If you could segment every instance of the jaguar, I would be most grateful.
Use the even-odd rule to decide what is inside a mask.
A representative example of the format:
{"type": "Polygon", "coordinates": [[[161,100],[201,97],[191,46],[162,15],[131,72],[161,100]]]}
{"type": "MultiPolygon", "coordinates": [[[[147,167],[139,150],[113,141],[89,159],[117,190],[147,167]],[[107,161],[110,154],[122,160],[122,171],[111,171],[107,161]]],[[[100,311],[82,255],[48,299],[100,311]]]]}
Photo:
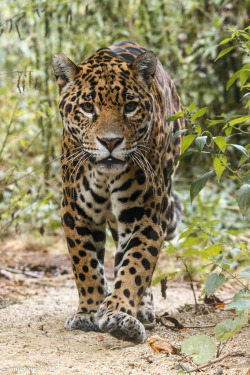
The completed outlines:
{"type": "Polygon", "coordinates": [[[176,234],[181,217],[182,207],[178,198],[172,191],[172,181],[178,163],[176,160],[180,152],[182,132],[175,134],[184,127],[183,119],[167,120],[182,108],[174,83],[163,67],[155,53],[132,41],[123,41],[106,48],[101,48],[77,66],[62,53],[57,53],[53,59],[52,66],[60,93],[59,110],[64,124],[61,161],[63,194],[61,204],[61,216],[79,296],[78,311],[67,319],[66,326],[67,330],[104,331],[119,339],[142,344],[146,338],[145,323],[153,321],[155,316],[153,295],[150,284],[163,241],[172,239],[176,234]],[[117,249],[114,268],[114,283],[109,289],[104,275],[104,261],[106,234],[106,225],[108,225],[117,249]]]}

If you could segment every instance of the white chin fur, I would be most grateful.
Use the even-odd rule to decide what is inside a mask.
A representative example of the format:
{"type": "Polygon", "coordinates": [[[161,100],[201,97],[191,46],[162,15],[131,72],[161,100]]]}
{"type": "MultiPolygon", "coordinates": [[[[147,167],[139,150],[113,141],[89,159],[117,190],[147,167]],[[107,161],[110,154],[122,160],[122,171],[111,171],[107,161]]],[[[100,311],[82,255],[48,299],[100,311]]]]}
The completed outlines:
{"type": "Polygon", "coordinates": [[[125,170],[126,166],[127,168],[127,163],[121,164],[115,164],[115,163],[113,164],[108,166],[104,164],[96,164],[95,169],[96,167],[96,170],[102,173],[108,173],[106,174],[115,173],[120,173],[125,170]]]}

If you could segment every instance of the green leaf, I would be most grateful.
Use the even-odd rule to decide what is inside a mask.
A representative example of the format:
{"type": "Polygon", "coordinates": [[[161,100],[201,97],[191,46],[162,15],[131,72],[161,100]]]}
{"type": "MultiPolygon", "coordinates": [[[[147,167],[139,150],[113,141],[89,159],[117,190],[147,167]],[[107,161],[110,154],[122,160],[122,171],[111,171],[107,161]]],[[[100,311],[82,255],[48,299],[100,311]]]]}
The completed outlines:
{"type": "Polygon", "coordinates": [[[231,268],[231,262],[227,259],[222,259],[220,260],[219,260],[214,264],[218,265],[222,264],[227,265],[231,268]]]}
{"type": "Polygon", "coordinates": [[[205,108],[202,108],[197,111],[196,112],[195,114],[191,116],[191,118],[193,121],[202,116],[205,114],[207,107],[203,107],[205,108]]]}
{"type": "Polygon", "coordinates": [[[179,136],[180,135],[188,130],[189,129],[182,129],[174,133],[173,137],[173,141],[175,141],[179,136]]]}
{"type": "Polygon", "coordinates": [[[222,249],[222,245],[220,244],[214,244],[200,252],[201,257],[205,259],[210,259],[208,258],[214,257],[220,254],[220,252],[222,249]]]}
{"type": "Polygon", "coordinates": [[[181,148],[181,153],[184,153],[186,150],[191,144],[195,138],[195,135],[187,135],[187,137],[186,135],[182,141],[181,148]]]}
{"type": "Polygon", "coordinates": [[[191,112],[195,110],[196,104],[197,103],[191,103],[193,104],[189,105],[188,110],[191,112]]]}
{"type": "Polygon", "coordinates": [[[249,280],[250,280],[250,266],[248,267],[244,270],[245,271],[240,272],[240,275],[249,280]]]}
{"type": "Polygon", "coordinates": [[[214,294],[215,291],[223,284],[225,280],[225,276],[222,274],[213,273],[209,275],[205,282],[205,287],[206,293],[208,297],[214,294]]]}
{"type": "Polygon", "coordinates": [[[220,182],[220,179],[221,175],[225,169],[226,168],[225,166],[227,162],[227,159],[225,155],[222,155],[221,157],[221,161],[219,157],[215,157],[213,163],[214,168],[216,173],[218,182],[220,182]]]}
{"type": "Polygon", "coordinates": [[[237,202],[241,211],[243,215],[246,213],[250,206],[250,185],[248,184],[243,184],[236,194],[237,202]]]}
{"type": "Polygon", "coordinates": [[[225,129],[225,133],[228,138],[231,134],[232,132],[232,127],[227,127],[229,128],[225,129]]]}
{"type": "Polygon", "coordinates": [[[249,75],[249,71],[247,70],[242,70],[240,73],[240,77],[241,87],[244,86],[244,85],[248,79],[249,75]]]}
{"type": "Polygon", "coordinates": [[[227,83],[226,90],[228,90],[235,81],[240,75],[240,71],[237,71],[237,73],[236,71],[228,81],[227,83]]]}
{"type": "Polygon", "coordinates": [[[188,238],[183,242],[181,246],[183,247],[181,248],[190,247],[196,245],[201,242],[201,239],[198,237],[191,237],[189,238],[188,238]]]}
{"type": "Polygon", "coordinates": [[[193,201],[193,200],[197,195],[205,186],[208,180],[214,173],[214,171],[212,171],[205,174],[199,178],[191,184],[190,193],[191,204],[193,201]]]}
{"type": "Polygon", "coordinates": [[[221,51],[218,56],[214,61],[218,61],[217,60],[225,55],[231,51],[234,47],[231,47],[227,48],[221,51]]]}
{"type": "Polygon", "coordinates": [[[249,107],[250,105],[250,99],[249,99],[244,107],[245,108],[249,107]]]}
{"type": "Polygon", "coordinates": [[[209,127],[225,122],[222,120],[208,120],[209,124],[208,127],[209,127]]]}
{"type": "Polygon", "coordinates": [[[237,144],[229,144],[241,152],[247,157],[248,157],[248,152],[245,147],[242,146],[237,144]]]}
{"type": "Polygon", "coordinates": [[[193,228],[186,230],[180,234],[178,241],[183,238],[187,237],[194,232],[193,228]]]}
{"type": "Polygon", "coordinates": [[[234,295],[233,302],[232,302],[225,307],[225,309],[232,309],[243,310],[250,309],[250,291],[248,290],[242,290],[240,291],[234,295]]]}
{"type": "Polygon", "coordinates": [[[196,146],[199,152],[201,152],[203,149],[206,143],[207,137],[208,136],[200,136],[196,138],[195,141],[196,146]]]}
{"type": "Polygon", "coordinates": [[[248,120],[250,120],[250,115],[245,115],[247,116],[242,116],[236,119],[229,122],[229,125],[232,126],[236,125],[237,124],[242,123],[248,120]]]}
{"type": "Polygon", "coordinates": [[[166,121],[169,122],[176,120],[180,118],[182,118],[182,114],[184,114],[184,112],[178,112],[176,113],[172,116],[167,119],[166,121]]]}
{"type": "Polygon", "coordinates": [[[242,178],[242,179],[245,183],[250,184],[250,172],[246,173],[242,178]]]}
{"type": "Polygon", "coordinates": [[[193,357],[193,362],[197,364],[201,364],[206,362],[208,361],[215,355],[216,351],[216,345],[215,343],[209,336],[205,335],[196,335],[186,339],[183,341],[182,350],[185,354],[195,354],[193,357]]]}
{"type": "Polygon", "coordinates": [[[214,329],[216,339],[220,342],[221,342],[228,339],[229,338],[237,332],[247,323],[248,319],[248,311],[246,310],[241,312],[240,312],[237,318],[233,320],[234,319],[228,319],[221,322],[216,325],[214,329]]]}
{"type": "Polygon", "coordinates": [[[219,43],[219,45],[223,45],[233,40],[231,39],[233,38],[227,38],[223,40],[219,43]]]}
{"type": "Polygon", "coordinates": [[[214,141],[219,148],[220,148],[222,152],[225,152],[226,144],[227,146],[226,141],[227,140],[223,137],[219,136],[215,138],[214,137],[214,141]]]}

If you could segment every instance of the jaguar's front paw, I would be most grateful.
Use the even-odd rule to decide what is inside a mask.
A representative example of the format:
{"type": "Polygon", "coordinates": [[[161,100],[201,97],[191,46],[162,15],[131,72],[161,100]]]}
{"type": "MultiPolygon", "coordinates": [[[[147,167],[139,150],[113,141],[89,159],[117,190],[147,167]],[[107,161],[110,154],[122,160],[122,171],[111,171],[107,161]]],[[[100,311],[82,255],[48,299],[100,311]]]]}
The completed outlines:
{"type": "Polygon", "coordinates": [[[79,313],[67,318],[65,326],[68,330],[72,331],[73,330],[82,330],[86,332],[92,331],[101,332],[103,332],[102,331],[95,322],[93,314],[92,314],[79,313]]]}
{"type": "Polygon", "coordinates": [[[155,314],[154,311],[150,310],[139,309],[137,312],[137,318],[140,322],[145,324],[146,323],[151,323],[153,322],[155,318],[155,314]]]}
{"type": "Polygon", "coordinates": [[[146,334],[144,326],[135,318],[130,315],[126,313],[115,311],[106,311],[106,309],[101,306],[95,316],[96,322],[102,330],[121,340],[124,340],[136,343],[141,343],[145,342],[146,338],[146,334]]]}

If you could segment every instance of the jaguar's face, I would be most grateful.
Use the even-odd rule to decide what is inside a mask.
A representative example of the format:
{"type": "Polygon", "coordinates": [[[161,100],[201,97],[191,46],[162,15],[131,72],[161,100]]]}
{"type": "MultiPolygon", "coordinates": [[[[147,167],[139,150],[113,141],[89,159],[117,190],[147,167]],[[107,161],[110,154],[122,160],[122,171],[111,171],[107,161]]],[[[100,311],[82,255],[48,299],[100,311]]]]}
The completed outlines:
{"type": "MultiPolygon", "coordinates": [[[[70,79],[62,84],[59,106],[65,129],[76,144],[81,147],[87,158],[95,163],[97,169],[103,172],[119,172],[125,168],[129,159],[133,160],[136,151],[149,132],[151,123],[154,103],[150,92],[153,76],[151,63],[156,64],[156,58],[151,52],[141,61],[136,62],[143,54],[138,57],[131,65],[108,50],[102,50],[78,66],[74,66],[75,70],[70,79]]],[[[59,78],[59,85],[64,78],[62,74],[59,78]]],[[[57,77],[56,71],[55,62],[53,66],[57,77]]]]}

